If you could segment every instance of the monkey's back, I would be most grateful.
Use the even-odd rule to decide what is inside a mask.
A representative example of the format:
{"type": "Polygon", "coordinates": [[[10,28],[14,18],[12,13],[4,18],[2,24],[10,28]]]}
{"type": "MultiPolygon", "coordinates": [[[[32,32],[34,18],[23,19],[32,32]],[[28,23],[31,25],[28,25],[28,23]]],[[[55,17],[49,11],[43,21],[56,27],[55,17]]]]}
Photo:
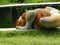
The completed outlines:
{"type": "Polygon", "coordinates": [[[39,22],[40,18],[45,17],[49,17],[50,15],[50,10],[45,8],[43,9],[44,8],[41,9],[42,8],[36,9],[35,8],[36,13],[35,24],[36,25],[38,26],[36,27],[40,27],[38,28],[43,27],[40,22],[40,20],[39,22]]]}

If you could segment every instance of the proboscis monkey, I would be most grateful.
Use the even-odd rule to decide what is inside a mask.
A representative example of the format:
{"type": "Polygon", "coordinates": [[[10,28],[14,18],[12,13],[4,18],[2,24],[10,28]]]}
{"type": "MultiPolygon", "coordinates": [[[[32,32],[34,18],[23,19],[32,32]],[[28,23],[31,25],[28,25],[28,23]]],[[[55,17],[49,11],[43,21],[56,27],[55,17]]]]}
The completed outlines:
{"type": "Polygon", "coordinates": [[[59,26],[60,26],[60,10],[57,9],[52,7],[46,6],[48,7],[42,8],[38,8],[33,10],[29,10],[25,12],[17,19],[16,24],[16,28],[24,29],[28,29],[31,28],[32,23],[33,23],[35,28],[43,28],[41,27],[50,28],[55,28],[59,26]]]}

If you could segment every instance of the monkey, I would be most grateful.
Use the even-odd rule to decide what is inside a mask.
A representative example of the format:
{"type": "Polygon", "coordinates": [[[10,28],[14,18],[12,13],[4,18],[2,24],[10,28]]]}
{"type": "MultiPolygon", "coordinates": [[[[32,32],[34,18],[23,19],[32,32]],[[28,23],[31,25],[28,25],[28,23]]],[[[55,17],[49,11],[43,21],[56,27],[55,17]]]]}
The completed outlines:
{"type": "Polygon", "coordinates": [[[33,22],[35,28],[43,28],[43,27],[51,29],[49,28],[55,28],[60,26],[60,10],[57,9],[52,7],[46,6],[48,7],[42,8],[38,8],[33,10],[29,10],[23,13],[16,21],[16,28],[23,29],[30,29],[33,22]]]}

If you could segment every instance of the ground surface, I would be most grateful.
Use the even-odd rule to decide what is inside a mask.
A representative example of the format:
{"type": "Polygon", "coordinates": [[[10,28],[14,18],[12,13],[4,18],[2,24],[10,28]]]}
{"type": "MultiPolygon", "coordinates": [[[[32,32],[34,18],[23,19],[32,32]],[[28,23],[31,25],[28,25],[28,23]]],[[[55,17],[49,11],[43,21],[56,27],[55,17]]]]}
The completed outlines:
{"type": "Polygon", "coordinates": [[[60,30],[55,29],[57,30],[46,30],[42,29],[44,30],[22,30],[8,31],[0,31],[0,45],[60,45],[60,30]]]}

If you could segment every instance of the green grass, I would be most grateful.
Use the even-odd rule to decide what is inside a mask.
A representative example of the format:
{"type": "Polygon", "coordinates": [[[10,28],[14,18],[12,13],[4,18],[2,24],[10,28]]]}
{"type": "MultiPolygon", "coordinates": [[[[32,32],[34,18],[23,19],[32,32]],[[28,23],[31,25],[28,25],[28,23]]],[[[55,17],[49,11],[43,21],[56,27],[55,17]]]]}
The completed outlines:
{"type": "Polygon", "coordinates": [[[54,30],[22,30],[10,31],[6,31],[4,32],[5,31],[0,31],[0,45],[60,45],[60,30],[56,30],[58,29],[54,30]]]}
{"type": "Polygon", "coordinates": [[[25,0],[24,3],[36,3],[47,2],[60,2],[60,0],[25,0]]]}
{"type": "MultiPolygon", "coordinates": [[[[60,0],[23,0],[23,3],[37,3],[48,2],[60,2],[60,0]]],[[[0,5],[9,4],[20,3],[22,2],[16,2],[19,0],[12,0],[14,1],[10,0],[0,0],[0,5]]]]}

